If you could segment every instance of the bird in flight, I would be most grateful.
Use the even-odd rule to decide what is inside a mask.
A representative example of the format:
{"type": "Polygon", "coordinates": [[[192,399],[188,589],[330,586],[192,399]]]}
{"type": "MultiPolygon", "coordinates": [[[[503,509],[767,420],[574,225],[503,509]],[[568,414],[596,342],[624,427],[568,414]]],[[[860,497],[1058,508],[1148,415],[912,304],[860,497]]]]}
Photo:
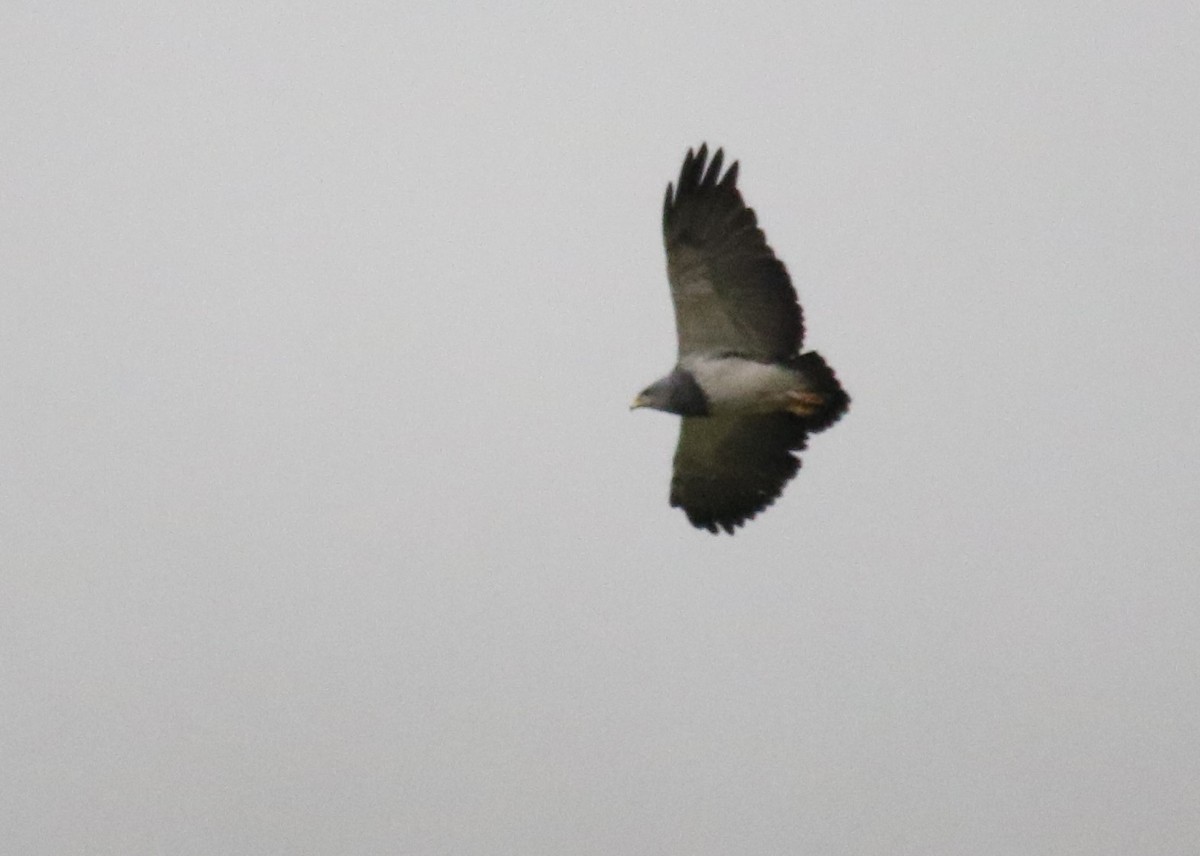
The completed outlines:
{"type": "Polygon", "coordinates": [[[805,448],[808,435],[830,428],[847,410],[850,400],[825,360],[813,350],[803,354],[803,315],[787,271],[774,254],[737,187],[738,163],[722,173],[723,151],[719,149],[709,161],[707,144],[687,153],[676,186],[668,184],[663,209],[663,231],[678,340],[678,360],[671,372],[642,391],[632,404],[682,416],[670,490],[670,506],[681,508],[694,527],[730,534],[772,504],[801,467],[796,453],[805,448]]]}

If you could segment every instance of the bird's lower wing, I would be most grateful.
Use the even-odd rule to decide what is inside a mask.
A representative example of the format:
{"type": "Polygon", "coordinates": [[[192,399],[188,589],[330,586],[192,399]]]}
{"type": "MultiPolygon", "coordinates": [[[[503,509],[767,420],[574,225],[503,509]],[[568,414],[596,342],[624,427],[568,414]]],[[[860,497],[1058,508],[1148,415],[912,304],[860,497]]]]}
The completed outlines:
{"type": "Polygon", "coordinates": [[[716,533],[721,530],[730,533],[773,503],[800,468],[800,460],[792,453],[804,449],[807,434],[801,419],[786,413],[683,418],[675,456],[670,501],[672,506],[681,508],[694,526],[716,533]]]}

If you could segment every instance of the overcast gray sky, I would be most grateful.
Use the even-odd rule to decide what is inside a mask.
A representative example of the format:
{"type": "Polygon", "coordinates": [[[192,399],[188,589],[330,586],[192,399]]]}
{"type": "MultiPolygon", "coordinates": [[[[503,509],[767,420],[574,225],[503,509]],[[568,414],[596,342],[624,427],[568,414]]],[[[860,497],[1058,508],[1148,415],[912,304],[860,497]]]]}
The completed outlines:
{"type": "Polygon", "coordinates": [[[1200,309],[1200,6],[1179,3],[920,3],[566,4],[6,3],[0,14],[0,536],[0,828],[12,854],[647,854],[1195,854],[1200,838],[1200,371],[1195,330],[1200,309]],[[675,347],[659,228],[661,196],[688,148],[704,140],[742,161],[742,189],[799,287],[813,346],[836,367],[855,403],[838,427],[813,439],[800,475],[774,507],[732,539],[695,531],[666,501],[676,419],[626,408],[633,394],[670,367],[675,347]]]}

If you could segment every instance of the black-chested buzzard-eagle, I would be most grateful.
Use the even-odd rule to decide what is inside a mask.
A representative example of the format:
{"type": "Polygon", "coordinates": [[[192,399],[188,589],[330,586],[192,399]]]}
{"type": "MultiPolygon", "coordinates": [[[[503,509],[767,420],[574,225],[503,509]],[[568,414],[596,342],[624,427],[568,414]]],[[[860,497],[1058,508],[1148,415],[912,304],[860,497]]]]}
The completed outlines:
{"type": "Polygon", "coordinates": [[[638,394],[633,406],[663,410],[683,417],[669,496],[672,507],[681,507],[694,527],[730,533],[773,503],[801,466],[795,453],[805,448],[808,435],[828,428],[846,412],[850,401],[832,370],[817,352],[801,353],[804,319],[787,271],[774,254],[736,185],[738,166],[736,162],[722,175],[722,149],[709,160],[707,146],[688,151],[675,188],[668,184],[662,215],[669,281],[678,335],[678,359],[673,371],[638,394]]]}

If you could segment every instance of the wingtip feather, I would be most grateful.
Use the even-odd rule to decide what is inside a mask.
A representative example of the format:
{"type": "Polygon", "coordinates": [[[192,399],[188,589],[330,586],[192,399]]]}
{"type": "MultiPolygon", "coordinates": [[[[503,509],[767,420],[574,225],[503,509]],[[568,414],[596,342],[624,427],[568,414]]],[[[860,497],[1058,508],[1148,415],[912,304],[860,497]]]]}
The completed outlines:
{"type": "Polygon", "coordinates": [[[706,187],[715,187],[719,178],[724,156],[722,149],[717,149],[708,166],[701,184],[706,187]]]}

